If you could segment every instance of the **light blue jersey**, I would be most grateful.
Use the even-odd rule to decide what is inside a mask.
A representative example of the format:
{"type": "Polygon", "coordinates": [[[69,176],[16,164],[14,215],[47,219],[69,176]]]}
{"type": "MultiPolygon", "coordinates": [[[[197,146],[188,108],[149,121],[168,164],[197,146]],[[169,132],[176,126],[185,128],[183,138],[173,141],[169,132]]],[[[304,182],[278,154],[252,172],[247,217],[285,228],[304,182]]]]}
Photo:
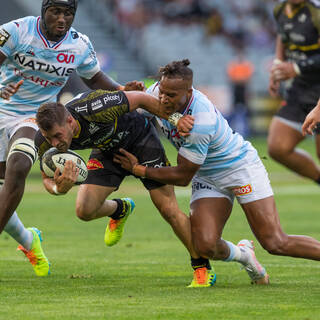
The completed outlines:
{"type": "Polygon", "coordinates": [[[55,101],[58,93],[63,87],[74,70],[82,77],[88,79],[92,78],[100,69],[94,50],[87,36],[80,33],[72,28],[66,33],[65,37],[58,42],[49,42],[42,33],[40,27],[40,17],[31,17],[31,16],[6,23],[0,27],[0,50],[7,58],[2,65],[0,77],[1,85],[4,86],[11,82],[17,82],[23,79],[24,83],[14,95],[8,100],[0,99],[0,114],[23,115],[34,115],[41,104],[50,101],[55,101]]]}
{"type": "MultiPolygon", "coordinates": [[[[234,170],[249,162],[254,162],[259,160],[257,152],[253,147],[250,142],[244,140],[242,136],[235,132],[229,127],[228,123],[221,114],[205,95],[193,88],[193,93],[188,105],[182,114],[187,114],[192,115],[195,119],[194,126],[187,138],[180,137],[175,127],[171,125],[168,121],[162,119],[158,119],[158,123],[161,129],[164,134],[178,150],[180,155],[192,162],[201,166],[197,173],[197,176],[204,177],[220,177],[226,174],[226,172],[234,170]]],[[[156,83],[148,89],[148,93],[158,96],[158,84],[156,83]]]]}

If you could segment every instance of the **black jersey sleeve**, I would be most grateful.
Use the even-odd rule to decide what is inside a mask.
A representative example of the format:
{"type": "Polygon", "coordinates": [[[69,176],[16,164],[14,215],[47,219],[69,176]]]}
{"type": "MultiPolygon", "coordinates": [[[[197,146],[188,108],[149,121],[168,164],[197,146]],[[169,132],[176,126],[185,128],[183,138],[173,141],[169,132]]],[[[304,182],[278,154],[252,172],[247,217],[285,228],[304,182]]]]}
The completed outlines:
{"type": "Polygon", "coordinates": [[[77,110],[81,110],[80,112],[82,117],[89,121],[104,123],[113,122],[119,117],[130,111],[129,110],[129,102],[124,92],[122,91],[111,91],[97,90],[88,95],[86,98],[81,101],[81,105],[78,102],[78,106],[73,109],[77,110]],[[85,107],[81,106],[85,103],[85,107]]]}
{"type": "Polygon", "coordinates": [[[45,139],[41,133],[40,130],[38,130],[35,137],[35,146],[36,148],[38,153],[39,159],[41,159],[44,153],[51,148],[51,146],[45,139]]]}

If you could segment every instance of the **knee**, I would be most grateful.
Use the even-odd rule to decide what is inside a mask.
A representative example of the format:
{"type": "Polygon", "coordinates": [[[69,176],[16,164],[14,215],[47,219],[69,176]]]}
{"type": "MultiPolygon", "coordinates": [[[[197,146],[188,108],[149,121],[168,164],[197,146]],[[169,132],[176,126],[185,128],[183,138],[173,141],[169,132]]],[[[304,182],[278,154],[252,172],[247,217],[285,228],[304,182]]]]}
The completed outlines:
{"type": "Polygon", "coordinates": [[[178,207],[169,203],[161,203],[161,204],[157,206],[158,210],[163,218],[171,225],[175,225],[176,224],[178,219],[179,209],[178,207]]]}
{"type": "Polygon", "coordinates": [[[216,257],[218,252],[217,243],[214,238],[201,236],[199,237],[193,237],[193,243],[195,251],[202,257],[208,258],[212,259],[216,257]]]}
{"type": "Polygon", "coordinates": [[[25,157],[23,157],[18,153],[14,154],[13,153],[8,161],[6,170],[10,176],[14,176],[16,180],[17,179],[25,179],[27,175],[31,168],[31,162],[25,160],[25,157]]]}
{"type": "Polygon", "coordinates": [[[286,250],[288,243],[288,235],[287,235],[283,233],[281,233],[277,234],[271,235],[263,239],[260,243],[264,249],[268,251],[270,254],[275,255],[283,255],[286,251],[286,250]]]}
{"type": "Polygon", "coordinates": [[[273,143],[269,143],[268,146],[268,152],[269,156],[275,160],[277,160],[281,159],[289,153],[289,150],[287,150],[282,146],[278,144],[273,143]]]}
{"type": "Polygon", "coordinates": [[[87,206],[83,203],[81,204],[76,204],[76,214],[79,219],[83,221],[88,221],[92,220],[93,213],[88,206],[87,206]]]}

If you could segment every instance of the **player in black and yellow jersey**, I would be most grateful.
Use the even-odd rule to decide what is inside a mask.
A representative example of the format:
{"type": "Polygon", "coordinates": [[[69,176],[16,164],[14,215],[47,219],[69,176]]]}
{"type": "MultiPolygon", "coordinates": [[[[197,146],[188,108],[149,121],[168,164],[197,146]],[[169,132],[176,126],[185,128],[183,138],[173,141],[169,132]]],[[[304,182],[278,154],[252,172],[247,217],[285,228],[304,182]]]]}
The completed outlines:
{"type": "MultiPolygon", "coordinates": [[[[111,218],[105,234],[105,241],[108,246],[113,245],[120,240],[122,234],[124,222],[132,210],[134,203],[127,198],[123,199],[106,200],[109,195],[118,188],[125,177],[131,174],[113,161],[113,156],[118,152],[119,148],[125,148],[134,154],[144,164],[151,167],[159,167],[169,165],[163,148],[155,130],[149,120],[134,110],[139,107],[163,118],[169,117],[160,111],[158,99],[146,93],[135,91],[128,92],[118,91],[112,92],[97,90],[80,95],[70,102],[65,107],[58,103],[48,103],[41,106],[38,111],[36,119],[40,129],[36,137],[36,145],[39,151],[39,157],[52,146],[56,147],[59,151],[86,149],[93,148],[87,165],[88,169],[88,178],[79,188],[76,204],[76,214],[81,219],[87,221],[107,216],[111,218]]],[[[170,224],[176,234],[187,248],[192,258],[192,264],[210,268],[209,261],[198,256],[193,248],[191,240],[191,231],[189,218],[179,209],[173,187],[152,180],[139,177],[145,187],[149,192],[152,201],[166,221],[170,224]]],[[[76,180],[77,172],[75,165],[71,162],[66,165],[63,174],[52,179],[42,173],[45,188],[52,194],[64,194],[71,188],[76,180]]],[[[192,117],[188,116],[177,123],[177,130],[182,134],[192,128],[193,121],[192,117]]]]}
{"type": "MultiPolygon", "coordinates": [[[[287,0],[279,3],[274,10],[274,14],[277,24],[278,34],[276,42],[276,56],[271,70],[269,87],[270,95],[277,96],[280,84],[283,83],[284,93],[283,105],[272,120],[269,131],[268,144],[269,154],[277,161],[299,174],[320,183],[320,168],[310,155],[296,147],[304,138],[301,128],[306,116],[317,103],[320,93],[320,1],[314,0],[287,0]]],[[[318,157],[320,157],[320,136],[318,133],[315,140],[318,157]]]]}

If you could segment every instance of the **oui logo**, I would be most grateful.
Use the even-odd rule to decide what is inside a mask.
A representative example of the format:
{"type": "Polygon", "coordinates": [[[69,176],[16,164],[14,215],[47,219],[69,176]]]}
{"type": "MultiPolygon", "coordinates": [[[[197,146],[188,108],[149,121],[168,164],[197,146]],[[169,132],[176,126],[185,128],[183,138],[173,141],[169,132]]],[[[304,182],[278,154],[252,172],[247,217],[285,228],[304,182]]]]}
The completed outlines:
{"type": "Polygon", "coordinates": [[[64,53],[59,53],[57,57],[57,61],[61,63],[65,63],[68,64],[70,63],[74,63],[75,57],[73,54],[69,55],[64,53]]]}

